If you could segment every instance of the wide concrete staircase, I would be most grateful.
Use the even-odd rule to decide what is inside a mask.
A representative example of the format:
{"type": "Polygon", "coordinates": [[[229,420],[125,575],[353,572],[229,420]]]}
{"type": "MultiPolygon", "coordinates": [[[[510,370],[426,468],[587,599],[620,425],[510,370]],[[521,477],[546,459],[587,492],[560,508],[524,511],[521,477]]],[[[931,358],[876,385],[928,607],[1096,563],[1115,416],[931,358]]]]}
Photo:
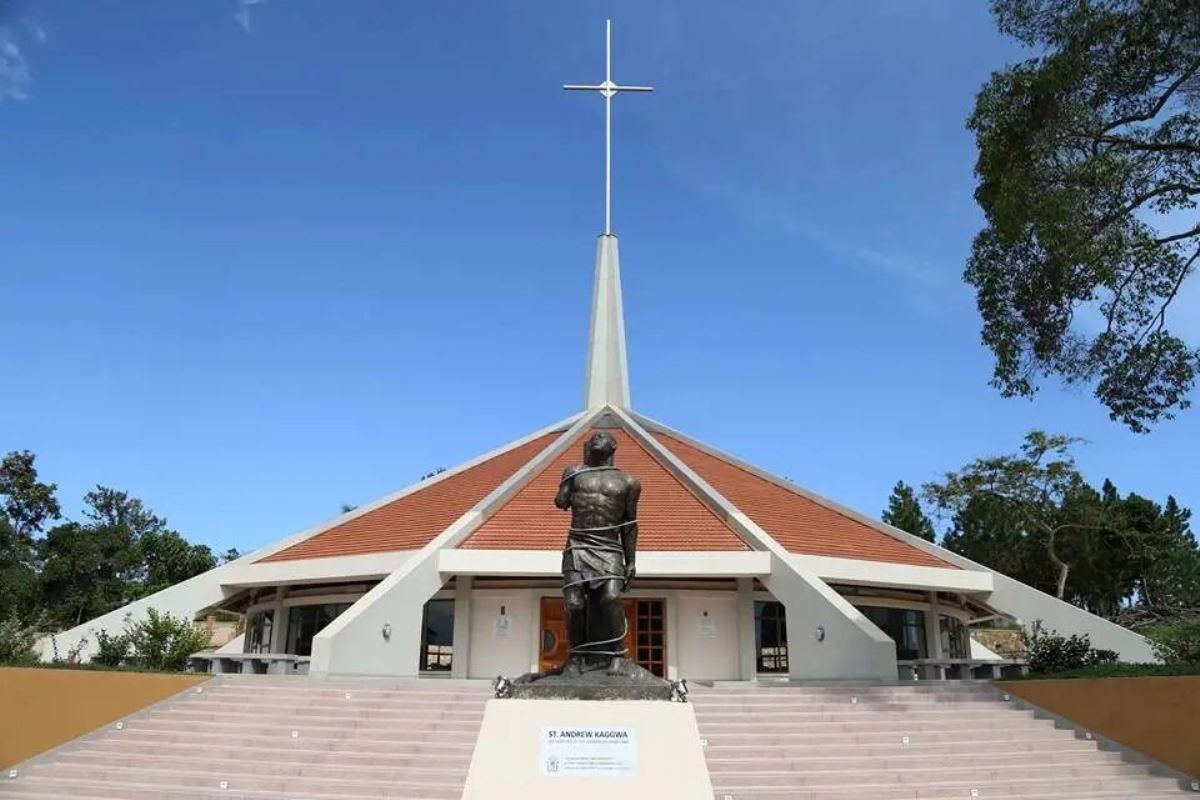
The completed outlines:
{"type": "Polygon", "coordinates": [[[1125,761],[1119,753],[1099,749],[1096,743],[1018,708],[991,685],[965,683],[904,686],[807,686],[759,684],[719,684],[713,687],[693,686],[691,695],[717,800],[1014,800],[1163,800],[1200,796],[1182,788],[1175,779],[1153,776],[1145,766],[1125,761]]]}
{"type": "Polygon", "coordinates": [[[285,799],[294,800],[447,800],[460,798],[486,702],[491,695],[487,682],[443,680],[372,680],[316,682],[303,677],[224,676],[60,749],[22,768],[16,778],[0,772],[0,798],[95,800],[285,799]]]}
{"type": "MultiPolygon", "coordinates": [[[[346,680],[319,682],[299,677],[223,676],[23,765],[14,778],[0,772],[0,798],[7,800],[213,800],[381,800],[447,800],[460,798],[490,688],[486,682],[442,680],[346,680]]],[[[1165,778],[1018,708],[990,686],[970,684],[825,687],[759,684],[724,684],[713,687],[693,686],[692,697],[717,800],[1139,800],[1198,797],[1165,778]]]]}

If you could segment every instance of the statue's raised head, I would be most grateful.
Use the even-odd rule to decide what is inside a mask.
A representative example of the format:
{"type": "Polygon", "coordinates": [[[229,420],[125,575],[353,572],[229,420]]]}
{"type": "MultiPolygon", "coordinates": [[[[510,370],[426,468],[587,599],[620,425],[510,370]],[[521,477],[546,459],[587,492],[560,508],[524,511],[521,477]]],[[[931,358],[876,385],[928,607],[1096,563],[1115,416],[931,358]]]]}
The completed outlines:
{"type": "Polygon", "coordinates": [[[592,466],[606,465],[611,463],[613,455],[617,447],[616,439],[609,432],[601,430],[594,433],[588,438],[584,445],[584,460],[587,465],[592,466]]]}

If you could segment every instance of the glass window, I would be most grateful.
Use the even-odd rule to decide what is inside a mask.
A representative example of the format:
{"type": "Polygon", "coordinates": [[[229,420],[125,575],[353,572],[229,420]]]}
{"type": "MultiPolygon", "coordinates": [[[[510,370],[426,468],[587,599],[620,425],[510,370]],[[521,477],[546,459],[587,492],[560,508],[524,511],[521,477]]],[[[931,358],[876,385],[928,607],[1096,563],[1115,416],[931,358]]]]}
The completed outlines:
{"type": "Polygon", "coordinates": [[[244,652],[249,653],[267,653],[271,650],[274,617],[273,608],[253,613],[247,622],[244,643],[244,652]]]}
{"type": "Polygon", "coordinates": [[[882,607],[862,606],[858,609],[886,634],[894,640],[896,645],[897,659],[908,660],[928,657],[924,626],[924,611],[882,607]]]}
{"type": "Polygon", "coordinates": [[[943,657],[952,658],[970,658],[970,651],[969,632],[966,625],[958,618],[950,615],[939,615],[939,635],[943,657]]]}
{"type": "Polygon", "coordinates": [[[785,609],[782,603],[775,601],[756,601],[754,605],[756,649],[756,670],[761,673],[788,673],[788,657],[785,609]]]}
{"type": "Polygon", "coordinates": [[[449,671],[452,666],[453,651],[454,601],[450,599],[436,599],[427,602],[424,609],[423,627],[424,633],[421,650],[419,668],[425,671],[449,671]]]}
{"type": "Polygon", "coordinates": [[[311,656],[313,637],[346,610],[350,607],[350,603],[295,606],[289,608],[287,616],[288,623],[287,644],[286,652],[291,654],[311,656]]]}

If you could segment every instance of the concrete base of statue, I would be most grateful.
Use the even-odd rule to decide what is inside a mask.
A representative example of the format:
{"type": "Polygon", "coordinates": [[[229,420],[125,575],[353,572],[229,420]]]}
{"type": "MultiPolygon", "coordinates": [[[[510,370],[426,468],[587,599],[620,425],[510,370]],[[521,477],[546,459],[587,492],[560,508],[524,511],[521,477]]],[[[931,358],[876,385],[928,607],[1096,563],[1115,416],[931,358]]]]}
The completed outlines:
{"type": "Polygon", "coordinates": [[[495,699],[487,705],[466,782],[463,800],[623,800],[627,798],[670,798],[674,800],[711,800],[713,792],[691,704],[677,702],[495,699]]]}
{"type": "Polygon", "coordinates": [[[615,671],[610,668],[608,658],[597,661],[565,665],[543,672],[523,675],[508,683],[502,697],[518,699],[671,701],[676,698],[677,686],[669,681],[654,675],[633,661],[622,659],[615,671]]]}

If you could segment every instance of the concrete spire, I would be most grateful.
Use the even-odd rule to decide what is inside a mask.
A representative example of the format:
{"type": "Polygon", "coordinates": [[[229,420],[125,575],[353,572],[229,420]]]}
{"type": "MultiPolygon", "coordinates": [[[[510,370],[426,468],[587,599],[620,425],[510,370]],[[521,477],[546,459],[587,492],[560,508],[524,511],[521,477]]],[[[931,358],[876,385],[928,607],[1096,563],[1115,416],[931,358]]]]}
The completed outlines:
{"type": "Polygon", "coordinates": [[[605,405],[628,409],[630,402],[627,359],[617,237],[609,233],[598,237],[585,390],[585,410],[605,405]]]}

